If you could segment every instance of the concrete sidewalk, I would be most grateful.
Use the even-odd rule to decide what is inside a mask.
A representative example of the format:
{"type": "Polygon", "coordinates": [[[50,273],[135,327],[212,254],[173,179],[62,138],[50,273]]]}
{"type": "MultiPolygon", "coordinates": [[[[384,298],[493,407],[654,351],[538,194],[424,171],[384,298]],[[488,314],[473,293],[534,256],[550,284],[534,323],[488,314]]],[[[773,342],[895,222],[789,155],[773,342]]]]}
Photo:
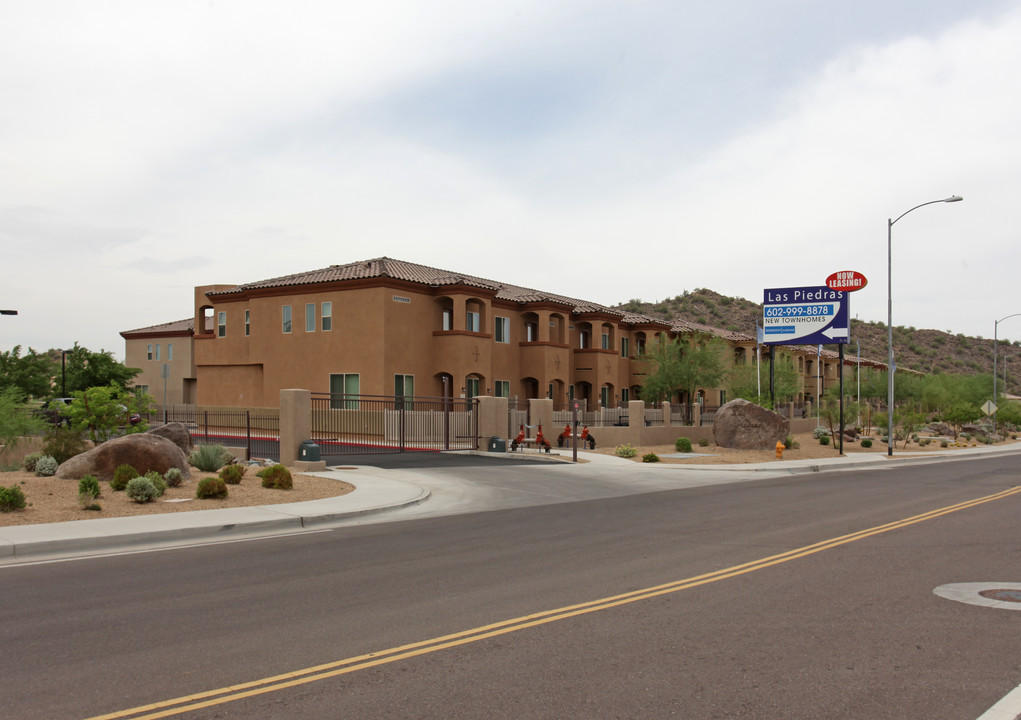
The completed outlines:
{"type": "MultiPolygon", "coordinates": [[[[387,511],[421,503],[431,496],[415,471],[389,470],[368,466],[359,466],[345,470],[329,470],[314,474],[350,482],[357,489],[339,497],[297,503],[216,510],[206,510],[0,528],[0,565],[180,546],[205,542],[222,542],[315,531],[357,516],[387,511]]],[[[999,454],[1021,454],[1021,443],[1008,446],[980,447],[938,452],[900,453],[891,458],[879,453],[864,453],[805,460],[786,460],[737,465],[641,464],[641,468],[666,473],[745,476],[752,474],[761,478],[822,471],[890,467],[906,463],[943,462],[999,454]]],[[[563,468],[635,468],[635,462],[610,455],[579,451],[579,459],[586,463],[574,465],[567,456],[534,455],[537,471],[552,462],[563,468]]]]}

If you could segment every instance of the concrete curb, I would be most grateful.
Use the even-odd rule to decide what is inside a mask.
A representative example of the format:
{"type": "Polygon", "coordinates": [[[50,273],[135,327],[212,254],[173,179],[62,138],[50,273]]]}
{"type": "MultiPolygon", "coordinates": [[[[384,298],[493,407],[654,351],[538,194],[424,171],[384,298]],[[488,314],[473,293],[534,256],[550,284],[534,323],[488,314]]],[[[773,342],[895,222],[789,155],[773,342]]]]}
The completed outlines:
{"type": "Polygon", "coordinates": [[[366,483],[376,486],[359,498],[359,489],[340,497],[296,503],[91,520],[0,528],[0,565],[52,559],[108,554],[129,550],[175,547],[203,542],[233,541],[320,530],[345,519],[411,506],[425,501],[431,495],[428,490],[412,483],[392,479],[382,480],[377,477],[366,483]]]}

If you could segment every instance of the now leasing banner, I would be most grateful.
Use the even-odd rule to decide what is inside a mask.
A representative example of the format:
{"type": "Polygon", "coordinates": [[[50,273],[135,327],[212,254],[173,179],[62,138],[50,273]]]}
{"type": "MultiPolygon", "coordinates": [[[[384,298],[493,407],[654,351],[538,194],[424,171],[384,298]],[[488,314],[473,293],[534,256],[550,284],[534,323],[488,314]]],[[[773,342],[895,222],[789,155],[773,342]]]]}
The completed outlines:
{"type": "Polygon", "coordinates": [[[845,343],[849,342],[849,326],[848,293],[822,286],[766,289],[764,293],[764,307],[763,328],[764,344],[801,345],[811,345],[845,343]]]}

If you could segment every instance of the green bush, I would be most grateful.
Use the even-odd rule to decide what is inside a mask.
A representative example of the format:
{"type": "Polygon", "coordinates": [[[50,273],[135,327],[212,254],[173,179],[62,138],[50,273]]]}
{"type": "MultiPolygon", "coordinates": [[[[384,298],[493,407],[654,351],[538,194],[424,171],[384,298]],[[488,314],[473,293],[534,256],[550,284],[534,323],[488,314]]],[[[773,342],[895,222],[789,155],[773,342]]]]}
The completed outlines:
{"type": "Polygon", "coordinates": [[[44,456],[44,453],[38,452],[27,454],[23,461],[23,467],[25,471],[34,473],[38,460],[44,456]]]}
{"type": "Polygon", "coordinates": [[[37,476],[50,477],[55,475],[59,464],[56,459],[48,455],[44,455],[35,463],[35,473],[37,476]]]}
{"type": "Polygon", "coordinates": [[[707,447],[709,444],[709,440],[706,438],[703,438],[699,439],[698,444],[701,447],[707,447]]]}
{"type": "Polygon", "coordinates": [[[651,452],[643,456],[642,461],[644,463],[648,463],[659,462],[660,460],[659,456],[651,452]]]}
{"type": "Polygon", "coordinates": [[[675,451],[683,453],[691,453],[693,450],[691,440],[686,437],[678,437],[675,442],[675,451]]]}
{"type": "Polygon", "coordinates": [[[127,482],[126,491],[128,498],[139,504],[151,502],[160,494],[150,478],[146,476],[142,476],[133,478],[127,482]]]}
{"type": "Polygon", "coordinates": [[[87,505],[84,505],[82,509],[88,511],[102,511],[102,506],[98,503],[92,503],[87,505]]]}
{"type": "Polygon", "coordinates": [[[0,486],[0,512],[9,512],[26,508],[26,499],[24,493],[19,486],[15,484],[7,488],[0,486]]]}
{"type": "Polygon", "coordinates": [[[226,498],[228,494],[228,489],[226,483],[218,477],[208,477],[199,481],[196,490],[196,498],[201,499],[219,499],[226,498]]]}
{"type": "Polygon", "coordinates": [[[88,446],[84,433],[71,427],[60,425],[54,425],[47,431],[43,446],[43,451],[61,463],[87,450],[88,446]]]}
{"type": "Polygon", "coordinates": [[[627,458],[634,458],[637,454],[637,450],[628,443],[624,443],[624,444],[616,446],[615,453],[618,457],[627,458]]]}
{"type": "Polygon", "coordinates": [[[100,497],[101,491],[98,480],[93,475],[87,475],[79,480],[78,493],[80,498],[94,499],[100,497]]]}
{"type": "Polygon", "coordinates": [[[157,470],[151,470],[146,472],[144,477],[150,480],[157,492],[158,496],[162,496],[165,492],[167,488],[167,485],[162,476],[157,470]]]}
{"type": "Polygon", "coordinates": [[[164,474],[164,479],[168,487],[177,487],[181,485],[183,481],[183,473],[179,468],[173,467],[164,474]]]}
{"type": "Polygon", "coordinates": [[[214,444],[210,445],[198,445],[189,457],[190,464],[202,471],[207,472],[217,472],[232,459],[232,455],[221,445],[214,444]]]}
{"type": "Polygon", "coordinates": [[[113,478],[110,482],[111,489],[115,491],[120,491],[125,489],[130,480],[139,476],[139,474],[135,468],[127,464],[124,464],[117,467],[114,473],[113,478]]]}
{"type": "Polygon", "coordinates": [[[940,448],[944,448],[948,447],[949,444],[947,440],[941,440],[940,443],[940,448]]]}
{"type": "Polygon", "coordinates": [[[873,442],[871,438],[866,437],[861,439],[860,443],[861,447],[866,448],[872,448],[873,442]]]}
{"type": "Polygon", "coordinates": [[[220,471],[219,476],[226,484],[240,484],[246,470],[246,466],[234,463],[224,466],[220,471]]]}
{"type": "Polygon", "coordinates": [[[829,445],[830,443],[830,439],[829,435],[820,435],[818,438],[820,444],[823,445],[829,445]]]}
{"type": "Polygon", "coordinates": [[[293,480],[290,472],[283,464],[277,464],[259,471],[258,476],[262,478],[262,487],[286,490],[292,489],[293,485],[293,480]]]}

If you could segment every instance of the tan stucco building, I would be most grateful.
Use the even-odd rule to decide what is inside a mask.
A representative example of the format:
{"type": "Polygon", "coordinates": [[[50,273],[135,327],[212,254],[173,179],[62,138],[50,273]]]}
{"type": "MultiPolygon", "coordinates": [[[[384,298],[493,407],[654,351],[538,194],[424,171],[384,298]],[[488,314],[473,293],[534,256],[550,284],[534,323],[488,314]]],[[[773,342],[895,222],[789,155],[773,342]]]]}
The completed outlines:
{"type": "MultiPolygon", "coordinates": [[[[527,398],[552,398],[556,407],[565,407],[571,398],[585,399],[589,408],[617,406],[639,397],[645,365],[640,359],[657,334],[701,333],[720,337],[733,347],[733,362],[753,362],[755,337],[682,321],[670,324],[642,315],[581,300],[383,257],[240,285],[213,285],[196,287],[193,319],[124,332],[127,365],[144,369],[138,380],[159,403],[163,392],[163,368],[167,366],[167,402],[209,406],[275,407],[282,389],[303,388],[316,392],[463,397],[482,395],[527,398]]],[[[815,349],[785,348],[806,375],[805,399],[815,396],[815,349]]],[[[724,388],[702,388],[694,400],[717,406],[728,399],[724,388]]]]}

